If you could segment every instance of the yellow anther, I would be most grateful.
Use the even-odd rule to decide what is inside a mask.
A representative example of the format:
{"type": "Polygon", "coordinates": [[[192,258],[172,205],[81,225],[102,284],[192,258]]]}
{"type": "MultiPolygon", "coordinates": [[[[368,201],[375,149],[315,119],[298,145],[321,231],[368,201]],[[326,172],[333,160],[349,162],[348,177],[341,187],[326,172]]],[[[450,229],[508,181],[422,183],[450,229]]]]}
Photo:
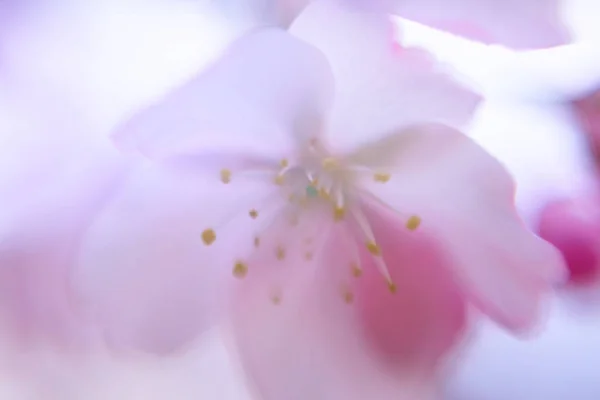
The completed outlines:
{"type": "Polygon", "coordinates": [[[288,167],[289,163],[287,159],[282,159],[280,162],[280,166],[281,168],[285,168],[288,167]]]}
{"type": "Polygon", "coordinates": [[[366,246],[368,250],[372,255],[376,256],[380,256],[381,254],[381,248],[374,242],[371,241],[366,243],[366,246]]]}
{"type": "Polygon", "coordinates": [[[315,176],[310,182],[312,186],[313,186],[317,187],[319,182],[319,181],[318,177],[315,176]]]}
{"type": "Polygon", "coordinates": [[[273,182],[277,185],[283,185],[285,181],[284,176],[284,175],[279,174],[275,176],[273,182]]]}
{"type": "Polygon", "coordinates": [[[313,253],[309,251],[305,253],[305,260],[310,261],[313,259],[313,253]]]}
{"type": "Polygon", "coordinates": [[[363,271],[357,263],[353,262],[352,264],[351,262],[351,267],[352,275],[357,278],[361,276],[362,276],[363,271]]]}
{"type": "Polygon", "coordinates": [[[206,229],[202,232],[201,236],[203,241],[205,245],[211,245],[216,239],[216,234],[214,230],[212,229],[206,229]]]}
{"type": "Polygon", "coordinates": [[[391,175],[387,173],[375,173],[374,175],[374,179],[377,183],[378,182],[384,183],[389,181],[391,177],[391,175]]]}
{"type": "Polygon", "coordinates": [[[334,221],[340,221],[344,219],[346,211],[344,207],[336,206],[335,207],[333,213],[334,221]]]}
{"type": "Polygon", "coordinates": [[[276,294],[271,296],[271,301],[274,305],[278,305],[281,304],[282,299],[280,295],[276,294]]]}
{"type": "Polygon", "coordinates": [[[248,269],[248,267],[244,262],[238,261],[234,264],[233,273],[233,275],[237,278],[243,278],[247,275],[248,269]]]}
{"type": "Polygon", "coordinates": [[[256,219],[258,216],[258,211],[254,209],[253,209],[249,211],[249,214],[251,218],[256,219]]]}
{"type": "Polygon", "coordinates": [[[334,158],[330,157],[323,159],[322,163],[322,167],[326,170],[330,170],[333,169],[338,166],[338,160],[334,158]]]}
{"type": "Polygon", "coordinates": [[[420,226],[421,222],[421,218],[415,215],[412,215],[408,220],[406,224],[406,226],[409,230],[413,231],[417,229],[420,226]]]}
{"type": "Polygon", "coordinates": [[[231,171],[228,169],[222,169],[220,172],[220,178],[222,182],[226,184],[230,183],[231,179],[231,171]]]}
{"type": "Polygon", "coordinates": [[[345,303],[348,304],[352,304],[354,301],[354,294],[349,290],[345,290],[343,293],[343,298],[345,303]]]}
{"type": "Polygon", "coordinates": [[[257,235],[254,239],[254,245],[257,249],[260,245],[260,239],[257,235]]]}
{"type": "Polygon", "coordinates": [[[330,200],[331,198],[330,194],[328,192],[325,188],[321,187],[319,190],[319,196],[324,199],[326,200],[330,200]]]}
{"type": "Polygon", "coordinates": [[[285,257],[285,250],[282,246],[278,246],[275,251],[276,257],[279,260],[283,260],[285,257]]]}
{"type": "Polygon", "coordinates": [[[397,291],[397,287],[395,283],[391,281],[389,281],[388,284],[388,291],[389,289],[390,293],[395,294],[397,291]]]}

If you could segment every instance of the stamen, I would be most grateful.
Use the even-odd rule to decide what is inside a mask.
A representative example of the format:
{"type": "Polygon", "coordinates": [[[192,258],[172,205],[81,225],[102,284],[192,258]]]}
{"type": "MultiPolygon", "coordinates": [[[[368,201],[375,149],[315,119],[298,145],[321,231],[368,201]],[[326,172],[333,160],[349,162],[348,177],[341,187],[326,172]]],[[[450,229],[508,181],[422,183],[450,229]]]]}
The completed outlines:
{"type": "Polygon", "coordinates": [[[325,170],[330,171],[337,167],[339,165],[338,160],[332,157],[329,157],[322,160],[322,166],[325,170]]]}
{"type": "Polygon", "coordinates": [[[220,178],[222,182],[226,184],[230,183],[231,179],[231,171],[228,169],[222,169],[220,172],[220,178]]]}
{"type": "Polygon", "coordinates": [[[278,260],[282,260],[285,258],[285,254],[286,254],[285,250],[282,246],[278,246],[276,249],[276,257],[278,260]]]}
{"type": "Polygon", "coordinates": [[[391,177],[391,175],[387,173],[375,173],[374,176],[374,180],[377,182],[385,183],[389,181],[391,177]]]}
{"type": "Polygon", "coordinates": [[[381,256],[381,250],[379,246],[374,242],[372,241],[370,241],[366,243],[366,246],[370,253],[375,256],[381,256]]]}
{"type": "Polygon", "coordinates": [[[253,209],[249,211],[249,214],[251,218],[256,219],[258,216],[258,211],[255,209],[253,209]]]}
{"type": "Polygon", "coordinates": [[[334,218],[334,221],[338,222],[344,219],[346,212],[346,210],[344,204],[344,199],[342,190],[338,187],[335,191],[336,197],[336,201],[333,214],[334,218]]]}
{"type": "Polygon", "coordinates": [[[376,205],[394,214],[401,219],[406,219],[405,225],[407,229],[413,231],[419,228],[422,221],[420,217],[416,215],[408,216],[405,214],[400,212],[393,207],[386,203],[376,196],[369,192],[360,190],[362,198],[367,198],[371,201],[376,205]]]}
{"type": "Polygon", "coordinates": [[[209,228],[210,229],[205,229],[202,233],[201,237],[205,245],[211,245],[216,239],[216,234],[214,230],[209,228]]]}
{"type": "Polygon", "coordinates": [[[318,179],[316,175],[315,175],[313,171],[306,170],[305,173],[308,181],[312,184],[316,181],[318,182],[318,179]]]}
{"type": "Polygon", "coordinates": [[[256,236],[254,239],[254,247],[258,248],[260,245],[260,237],[256,236]]]}
{"type": "Polygon", "coordinates": [[[381,250],[376,243],[374,236],[369,223],[366,217],[358,207],[352,207],[352,213],[355,221],[366,240],[365,242],[368,250],[374,255],[373,259],[379,271],[388,282],[392,282],[389,271],[381,254],[382,254],[381,250]]]}
{"type": "Polygon", "coordinates": [[[412,215],[408,220],[406,224],[406,226],[409,230],[413,231],[417,229],[420,226],[421,222],[421,218],[415,215],[412,215]]]}
{"type": "Polygon", "coordinates": [[[237,278],[241,279],[245,277],[247,275],[248,269],[247,265],[243,262],[241,261],[237,261],[234,265],[233,271],[233,275],[237,278]]]}
{"type": "Polygon", "coordinates": [[[354,301],[354,294],[348,289],[347,289],[343,291],[343,298],[345,303],[348,304],[352,304],[354,301]]]}
{"type": "Polygon", "coordinates": [[[391,281],[389,281],[388,284],[388,291],[389,289],[390,293],[395,294],[397,291],[397,287],[395,283],[391,281]]]}
{"type": "Polygon", "coordinates": [[[271,297],[271,301],[274,305],[278,305],[281,304],[282,299],[280,294],[273,294],[271,297]]]}
{"type": "Polygon", "coordinates": [[[356,278],[357,278],[361,277],[363,272],[359,265],[355,262],[352,262],[350,266],[351,267],[352,275],[356,278]]]}
{"type": "Polygon", "coordinates": [[[275,184],[280,186],[284,184],[285,182],[284,174],[280,173],[279,174],[275,176],[273,181],[275,184]]]}
{"type": "Polygon", "coordinates": [[[273,179],[273,182],[277,185],[282,186],[285,182],[285,176],[292,168],[292,167],[288,165],[284,166],[282,164],[282,168],[278,173],[273,179]]]}
{"type": "Polygon", "coordinates": [[[307,261],[311,261],[313,258],[313,253],[309,251],[305,253],[305,260],[307,261]]]}
{"type": "Polygon", "coordinates": [[[285,168],[288,167],[289,163],[289,161],[285,158],[280,161],[280,166],[281,168],[285,168]]]}
{"type": "Polygon", "coordinates": [[[345,208],[344,207],[336,206],[335,205],[333,213],[334,221],[338,222],[343,220],[345,216],[346,212],[345,208]]]}

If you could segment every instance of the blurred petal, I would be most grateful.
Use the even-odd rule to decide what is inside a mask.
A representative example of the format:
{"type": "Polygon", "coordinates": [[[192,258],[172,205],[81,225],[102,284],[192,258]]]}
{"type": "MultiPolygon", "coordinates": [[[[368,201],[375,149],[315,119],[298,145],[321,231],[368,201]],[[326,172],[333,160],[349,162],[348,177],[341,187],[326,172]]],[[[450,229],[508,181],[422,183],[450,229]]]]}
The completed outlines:
{"type": "Polygon", "coordinates": [[[0,106],[0,113],[5,112],[0,119],[0,136],[2,151],[0,174],[0,195],[4,199],[0,218],[0,295],[2,299],[2,312],[9,319],[8,328],[14,328],[19,339],[44,339],[57,340],[63,345],[78,345],[85,339],[86,322],[78,314],[81,310],[68,285],[69,275],[81,237],[98,209],[102,207],[118,186],[127,165],[112,148],[108,142],[93,137],[92,129],[77,118],[77,113],[67,107],[60,101],[36,98],[37,93],[32,90],[25,99],[14,96],[6,96],[11,103],[0,106]],[[90,132],[90,137],[81,136],[82,129],[90,132]]]}
{"type": "Polygon", "coordinates": [[[290,32],[314,45],[323,51],[332,67],[336,82],[335,102],[328,133],[332,144],[345,150],[383,133],[417,123],[436,122],[459,126],[468,121],[480,100],[479,96],[471,92],[453,80],[450,74],[434,61],[429,54],[422,50],[400,47],[395,43],[393,26],[387,14],[343,4],[335,0],[319,0],[312,2],[291,26],[290,32]]]}
{"type": "Polygon", "coordinates": [[[229,236],[243,236],[235,217],[249,219],[247,213],[256,203],[257,196],[265,192],[264,183],[251,181],[247,184],[233,181],[231,185],[224,185],[218,178],[218,174],[184,173],[179,169],[158,164],[140,167],[130,178],[126,186],[92,225],[82,246],[79,269],[74,279],[80,293],[106,330],[109,341],[116,346],[129,346],[155,352],[170,352],[188,343],[215,321],[227,290],[227,278],[231,273],[236,242],[224,240],[229,236]],[[204,234],[205,229],[213,229],[215,242],[204,234]]]}
{"type": "Polygon", "coordinates": [[[600,161],[600,90],[595,90],[583,97],[573,102],[572,107],[575,116],[578,120],[580,128],[587,138],[594,155],[596,156],[596,162],[600,161]]]}
{"type": "Polygon", "coordinates": [[[538,228],[539,235],[554,245],[561,251],[568,268],[570,282],[577,284],[585,284],[595,281],[600,271],[600,211],[597,198],[571,200],[557,200],[546,205],[541,212],[538,228]]]}
{"type": "Polygon", "coordinates": [[[365,204],[364,208],[377,241],[381,247],[384,261],[390,270],[391,277],[396,286],[396,293],[390,293],[387,283],[376,269],[373,256],[363,249],[362,268],[364,273],[355,284],[359,306],[361,326],[368,338],[368,342],[383,359],[397,368],[408,369],[426,374],[434,372],[442,359],[461,339],[465,322],[465,300],[452,273],[450,262],[432,239],[421,233],[409,232],[394,214],[365,204]]]}
{"type": "Polygon", "coordinates": [[[286,158],[297,144],[297,134],[310,133],[327,107],[330,81],[328,65],[318,51],[281,31],[265,29],[237,41],[225,56],[192,82],[166,96],[163,101],[141,112],[123,126],[116,136],[121,144],[139,149],[153,158],[150,165],[142,166],[132,176],[126,187],[90,229],[82,252],[80,273],[77,279],[81,292],[107,329],[108,336],[115,344],[138,347],[152,351],[171,351],[190,341],[211,323],[217,316],[238,258],[253,250],[252,242],[257,226],[251,222],[266,208],[274,212],[279,208],[270,202],[275,199],[283,203],[273,179],[282,159],[286,158]],[[267,174],[273,167],[273,176],[267,174]]]}
{"type": "Polygon", "coordinates": [[[169,94],[158,104],[148,108],[121,128],[115,136],[121,147],[138,149],[152,158],[162,158],[182,152],[190,153],[206,147],[217,148],[234,145],[238,148],[250,152],[263,153],[267,150],[288,151],[294,145],[292,129],[308,121],[317,121],[327,109],[330,101],[332,80],[331,73],[325,59],[317,50],[281,31],[273,29],[252,33],[233,44],[227,53],[206,71],[182,87],[169,94]]]}
{"type": "MultiPolygon", "coordinates": [[[[562,278],[563,268],[559,255],[554,248],[528,231],[520,220],[514,207],[514,184],[500,164],[464,135],[450,128],[434,125],[419,127],[397,134],[398,151],[392,178],[388,184],[368,183],[370,189],[392,207],[410,215],[418,215],[422,220],[422,228],[434,236],[445,248],[453,262],[453,268],[465,290],[474,297],[474,302],[495,319],[513,329],[525,329],[537,322],[542,294],[549,289],[549,285],[562,278]]],[[[382,148],[388,149],[393,140],[381,141],[382,148]]]]}
{"type": "Polygon", "coordinates": [[[565,27],[560,20],[560,0],[505,0],[501,1],[491,0],[389,0],[399,16],[472,39],[490,43],[500,44],[518,49],[529,49],[550,47],[565,44],[569,41],[569,35],[565,27]]]}

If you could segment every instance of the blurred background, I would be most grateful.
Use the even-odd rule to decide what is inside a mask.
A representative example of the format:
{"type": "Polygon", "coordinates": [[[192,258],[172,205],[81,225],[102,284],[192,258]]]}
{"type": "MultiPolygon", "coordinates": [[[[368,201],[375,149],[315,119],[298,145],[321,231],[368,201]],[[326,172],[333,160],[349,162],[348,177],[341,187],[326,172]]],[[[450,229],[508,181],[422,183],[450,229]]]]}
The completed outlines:
{"type": "MultiPolygon", "coordinates": [[[[56,89],[72,100],[81,116],[92,120],[100,133],[106,131],[136,109],[152,101],[208,64],[249,22],[242,13],[227,19],[215,12],[213,3],[206,1],[139,1],[69,2],[0,0],[1,12],[14,15],[9,19],[0,14],[0,31],[8,32],[0,42],[0,125],[11,123],[4,111],[12,107],[31,107],[36,101],[43,102],[46,91],[56,89]],[[24,91],[28,96],[24,106],[16,100],[24,91]]],[[[600,132],[600,116],[594,125],[594,112],[600,115],[600,74],[600,2],[593,0],[564,0],[563,15],[574,38],[573,44],[545,50],[517,52],[498,46],[486,46],[397,18],[403,29],[402,44],[424,46],[457,71],[457,77],[485,95],[486,99],[468,133],[505,164],[518,182],[517,203],[525,221],[543,236],[548,223],[564,224],[543,219],[548,206],[560,202],[587,202],[597,198],[597,154],[600,132]]],[[[600,301],[596,277],[597,259],[580,260],[585,249],[577,251],[572,264],[573,278],[548,309],[546,330],[528,340],[517,339],[486,323],[478,327],[456,373],[447,382],[447,400],[600,400],[600,301]]],[[[216,329],[200,339],[187,353],[163,360],[137,358],[130,360],[116,359],[102,352],[93,367],[69,364],[50,350],[34,350],[20,358],[11,357],[10,344],[0,342],[0,390],[0,400],[38,399],[41,391],[47,399],[205,399],[242,400],[250,398],[237,362],[227,350],[227,333],[216,329]],[[10,371],[20,362],[32,363],[44,378],[34,385],[11,376],[10,371]]],[[[576,208],[586,233],[597,232],[594,200],[592,206],[576,208]]],[[[14,138],[0,137],[1,142],[14,138]]],[[[61,112],[45,109],[39,112],[61,112]]]]}

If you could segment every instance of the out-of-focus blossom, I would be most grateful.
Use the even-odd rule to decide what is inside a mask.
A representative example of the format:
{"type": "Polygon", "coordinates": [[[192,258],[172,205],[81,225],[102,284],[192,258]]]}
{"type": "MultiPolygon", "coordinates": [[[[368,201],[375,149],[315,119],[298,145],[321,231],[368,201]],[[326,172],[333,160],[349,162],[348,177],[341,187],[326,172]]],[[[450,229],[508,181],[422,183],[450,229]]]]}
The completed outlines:
{"type": "MultiPolygon", "coordinates": [[[[600,90],[595,90],[576,100],[572,104],[572,110],[577,117],[582,131],[588,139],[591,149],[596,158],[600,161],[600,90]]],[[[596,166],[600,167],[600,164],[596,166]]]]}
{"type": "Polygon", "coordinates": [[[421,50],[399,48],[392,42],[390,22],[384,14],[342,7],[335,1],[314,1],[286,32],[263,29],[240,40],[210,69],[129,121],[115,136],[122,149],[139,151],[147,159],[90,227],[83,241],[75,282],[114,344],[139,346],[155,351],[169,351],[186,343],[220,316],[224,304],[229,304],[236,339],[242,360],[264,398],[363,398],[374,394],[380,398],[429,396],[431,388],[423,384],[460,337],[467,303],[472,303],[512,330],[526,329],[536,322],[541,296],[562,269],[555,249],[525,230],[514,210],[512,181],[497,162],[454,128],[467,120],[480,99],[456,84],[421,50]]]}
{"type": "MultiPolygon", "coordinates": [[[[488,43],[495,43],[519,49],[545,48],[564,44],[569,41],[569,35],[560,18],[560,0],[506,0],[502,1],[492,0],[339,0],[348,4],[357,5],[367,8],[379,8],[408,19],[469,38],[488,43]]],[[[246,1],[230,0],[222,2],[221,6],[231,13],[265,21],[273,22],[288,26],[301,11],[309,4],[311,0],[258,0],[246,1]]]]}
{"type": "Polygon", "coordinates": [[[10,34],[0,39],[0,149],[1,155],[0,192],[4,198],[0,218],[0,311],[5,327],[29,345],[42,339],[76,346],[90,341],[93,329],[81,312],[77,300],[70,290],[69,275],[75,261],[81,238],[98,210],[111,195],[127,169],[127,163],[108,136],[108,128],[134,105],[146,102],[191,70],[195,73],[227,40],[219,29],[211,30],[214,24],[206,23],[200,16],[188,15],[186,8],[162,9],[158,1],[135,8],[135,2],[106,2],[101,5],[86,5],[76,2],[31,1],[27,2],[1,2],[2,16],[11,19],[10,34]],[[204,41],[204,31],[213,32],[212,41],[204,41]],[[196,22],[202,25],[197,30],[191,26],[196,22]]]}
{"type": "Polygon", "coordinates": [[[583,283],[587,284],[596,280],[600,271],[600,203],[598,198],[579,199],[571,199],[557,200],[548,204],[542,209],[538,230],[540,236],[556,246],[561,252],[566,262],[570,277],[569,281],[573,283],[583,283]]]}
{"type": "MultiPolygon", "coordinates": [[[[597,281],[600,268],[600,200],[592,189],[597,188],[598,182],[593,182],[591,190],[578,196],[563,198],[548,202],[541,209],[539,218],[538,231],[541,236],[553,244],[561,251],[569,270],[571,283],[580,284],[589,284],[597,281]]],[[[572,102],[570,107],[580,134],[588,145],[590,153],[596,161],[596,165],[590,164],[589,169],[598,168],[598,160],[600,148],[600,110],[598,106],[598,92],[593,92],[572,102]]]]}
{"type": "Polygon", "coordinates": [[[0,313],[3,319],[3,331],[10,330],[19,341],[43,340],[49,337],[60,340],[61,344],[77,346],[89,338],[86,331],[89,327],[84,319],[70,289],[68,274],[82,236],[95,212],[115,189],[125,168],[125,162],[109,141],[96,135],[92,126],[79,118],[77,110],[64,99],[57,99],[38,87],[29,87],[25,90],[17,90],[5,81],[1,81],[3,90],[0,96],[0,150],[1,154],[0,193],[3,199],[3,207],[0,213],[0,313]]]}

